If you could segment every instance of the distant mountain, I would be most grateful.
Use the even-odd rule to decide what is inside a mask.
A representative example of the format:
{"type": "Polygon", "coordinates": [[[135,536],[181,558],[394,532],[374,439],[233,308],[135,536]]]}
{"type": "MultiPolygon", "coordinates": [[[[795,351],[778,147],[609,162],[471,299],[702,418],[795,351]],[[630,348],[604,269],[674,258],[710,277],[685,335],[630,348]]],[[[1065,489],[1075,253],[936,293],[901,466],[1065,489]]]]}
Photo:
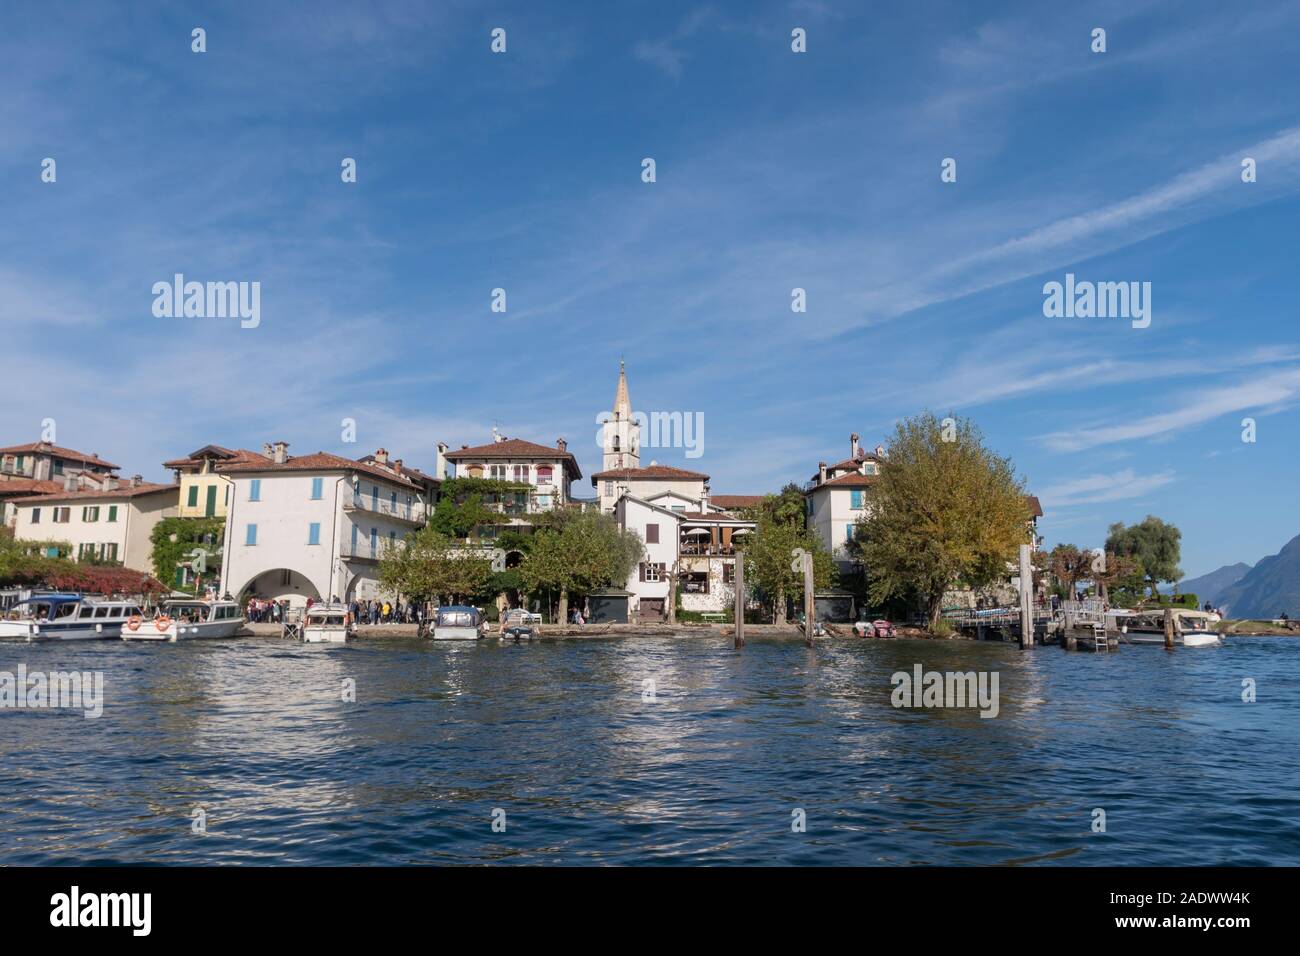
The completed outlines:
{"type": "Polygon", "coordinates": [[[1300,534],[1284,546],[1278,554],[1261,559],[1252,569],[1222,592],[1216,604],[1221,606],[1226,616],[1237,619],[1272,619],[1285,610],[1292,618],[1300,617],[1300,534]]]}
{"type": "Polygon", "coordinates": [[[1199,602],[1203,604],[1208,601],[1217,606],[1222,595],[1228,588],[1242,579],[1253,567],[1249,564],[1240,562],[1235,564],[1222,567],[1199,577],[1181,580],[1178,586],[1179,593],[1188,593],[1197,595],[1199,602]]]}

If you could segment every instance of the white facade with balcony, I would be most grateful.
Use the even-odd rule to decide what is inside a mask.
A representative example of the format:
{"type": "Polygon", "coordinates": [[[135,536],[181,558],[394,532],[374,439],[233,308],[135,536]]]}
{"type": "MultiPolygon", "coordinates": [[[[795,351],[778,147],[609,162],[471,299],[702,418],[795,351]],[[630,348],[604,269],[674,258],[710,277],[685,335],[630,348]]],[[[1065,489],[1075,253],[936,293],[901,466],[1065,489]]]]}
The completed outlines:
{"type": "Polygon", "coordinates": [[[253,596],[304,606],[307,600],[367,600],[379,596],[378,561],[391,548],[427,522],[428,490],[396,473],[385,475],[381,467],[357,463],[337,456],[317,454],[276,463],[236,465],[221,474],[232,485],[224,546],[222,591],[241,601],[253,596]]]}

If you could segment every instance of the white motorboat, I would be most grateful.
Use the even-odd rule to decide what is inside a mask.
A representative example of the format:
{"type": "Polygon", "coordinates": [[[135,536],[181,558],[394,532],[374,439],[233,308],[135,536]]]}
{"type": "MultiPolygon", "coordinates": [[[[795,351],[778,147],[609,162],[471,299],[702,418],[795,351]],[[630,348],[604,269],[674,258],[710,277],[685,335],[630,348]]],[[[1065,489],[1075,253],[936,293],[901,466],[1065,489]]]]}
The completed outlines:
{"type": "Polygon", "coordinates": [[[341,643],[347,641],[353,634],[353,623],[347,608],[340,604],[316,604],[307,610],[298,626],[300,640],[306,643],[341,643]]]}
{"type": "Polygon", "coordinates": [[[138,603],[133,601],[104,601],[73,594],[46,594],[16,603],[0,622],[0,638],[15,638],[30,642],[111,639],[118,638],[127,620],[143,616],[138,603]]]}
{"type": "Polygon", "coordinates": [[[538,635],[541,616],[522,609],[511,609],[503,616],[500,623],[500,635],[501,639],[531,640],[538,635]]]}
{"type": "MultiPolygon", "coordinates": [[[[1113,634],[1118,633],[1119,643],[1139,645],[1146,644],[1163,646],[1165,642],[1163,608],[1144,611],[1114,610],[1107,613],[1107,630],[1113,634]]],[[[1218,616],[1204,611],[1188,609],[1173,609],[1175,646],[1199,647],[1222,644],[1221,638],[1213,628],[1218,616]]]]}
{"type": "Polygon", "coordinates": [[[158,613],[152,620],[141,617],[130,617],[121,630],[122,640],[175,641],[208,638],[229,638],[235,636],[244,623],[240,606],[232,601],[174,600],[163,601],[158,613]]]}
{"type": "Polygon", "coordinates": [[[478,609],[470,606],[445,606],[436,609],[432,636],[434,640],[476,640],[482,636],[484,625],[483,617],[478,609]]]}

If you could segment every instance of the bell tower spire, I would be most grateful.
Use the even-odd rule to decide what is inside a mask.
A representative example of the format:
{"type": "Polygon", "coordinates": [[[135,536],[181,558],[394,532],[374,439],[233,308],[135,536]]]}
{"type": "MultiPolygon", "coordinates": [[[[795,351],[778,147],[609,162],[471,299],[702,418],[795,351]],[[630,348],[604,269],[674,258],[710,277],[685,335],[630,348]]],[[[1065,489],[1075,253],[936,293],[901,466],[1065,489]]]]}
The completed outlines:
{"type": "Polygon", "coordinates": [[[635,422],[631,405],[624,361],[620,358],[620,369],[612,417],[606,419],[603,429],[603,443],[604,447],[603,466],[606,470],[639,467],[639,424],[635,422]]]}

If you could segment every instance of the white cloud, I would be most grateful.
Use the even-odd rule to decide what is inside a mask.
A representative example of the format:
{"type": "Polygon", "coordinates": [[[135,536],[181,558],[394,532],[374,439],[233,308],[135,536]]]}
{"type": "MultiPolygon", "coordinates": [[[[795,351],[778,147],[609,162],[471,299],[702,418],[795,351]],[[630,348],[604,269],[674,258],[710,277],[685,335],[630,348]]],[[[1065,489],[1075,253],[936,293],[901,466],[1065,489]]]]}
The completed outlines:
{"type": "Polygon", "coordinates": [[[1169,471],[1146,475],[1137,475],[1132,468],[1113,473],[1096,474],[1073,479],[1045,488],[1038,495],[1045,508],[1084,505],[1138,498],[1175,480],[1175,472],[1169,471]]]}

